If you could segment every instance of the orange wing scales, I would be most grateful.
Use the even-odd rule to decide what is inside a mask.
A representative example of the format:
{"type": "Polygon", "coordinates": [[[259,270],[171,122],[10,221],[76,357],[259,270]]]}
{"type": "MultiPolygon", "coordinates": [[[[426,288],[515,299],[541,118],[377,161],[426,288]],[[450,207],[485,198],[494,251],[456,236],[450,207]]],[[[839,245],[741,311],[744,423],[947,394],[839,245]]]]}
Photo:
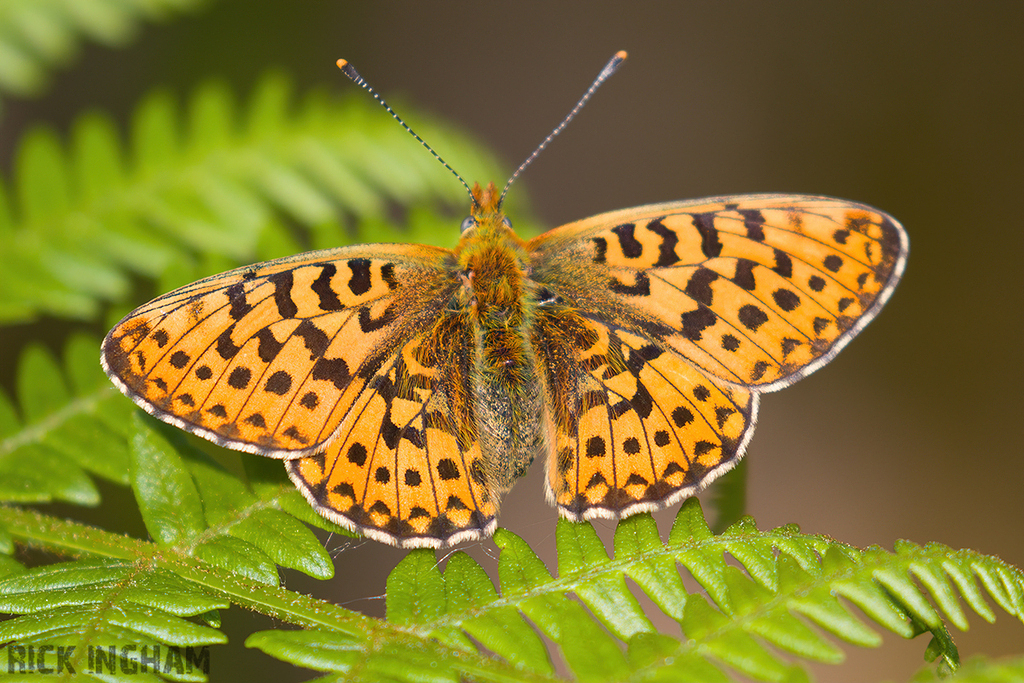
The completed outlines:
{"type": "Polygon", "coordinates": [[[126,393],[153,414],[223,445],[281,458],[312,450],[330,438],[342,418],[343,397],[360,386],[359,368],[374,354],[394,343],[414,321],[398,312],[408,305],[428,316],[444,293],[436,286],[425,291],[399,287],[399,281],[429,283],[441,269],[363,257],[338,258],[352,249],[309,254],[303,262],[287,259],[233,271],[186,286],[136,310],[111,331],[104,343],[104,365],[126,393]]]}
{"type": "Polygon", "coordinates": [[[289,475],[315,508],[327,518],[376,539],[402,546],[441,546],[491,533],[496,523],[496,502],[491,492],[463,375],[474,347],[472,330],[467,315],[443,316],[432,328],[408,342],[385,366],[372,376],[354,402],[334,439],[324,452],[288,462],[289,475]]]}
{"type": "Polygon", "coordinates": [[[615,329],[568,309],[538,314],[533,342],[546,373],[546,384],[555,424],[554,456],[548,468],[548,493],[565,517],[576,520],[597,517],[619,517],[661,508],[694,493],[702,484],[732,466],[745,445],[756,419],[756,395],[742,389],[718,387],[684,359],[639,335],[615,329]]]}

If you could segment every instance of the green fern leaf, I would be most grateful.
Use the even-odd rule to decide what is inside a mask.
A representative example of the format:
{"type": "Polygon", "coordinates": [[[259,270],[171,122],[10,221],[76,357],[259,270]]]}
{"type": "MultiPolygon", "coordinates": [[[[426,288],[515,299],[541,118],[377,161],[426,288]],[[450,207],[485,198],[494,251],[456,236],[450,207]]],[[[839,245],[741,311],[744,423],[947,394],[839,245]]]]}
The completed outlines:
{"type": "Polygon", "coordinates": [[[119,45],[128,42],[138,30],[140,22],[160,20],[172,14],[191,10],[205,3],[201,0],[8,0],[0,5],[0,90],[22,96],[37,95],[47,83],[49,68],[69,62],[76,51],[78,42],[84,38],[108,45],[119,45]]]}
{"type": "Polygon", "coordinates": [[[906,637],[932,632],[925,656],[955,671],[959,656],[942,619],[958,613],[949,607],[953,584],[977,577],[990,597],[1023,622],[1019,592],[1024,585],[1024,572],[979,553],[900,543],[894,553],[873,547],[862,551],[824,537],[804,535],[791,526],[761,532],[747,517],[717,536],[709,534],[696,498],[683,504],[667,544],[661,542],[653,519],[644,514],[621,521],[616,532],[615,558],[609,558],[590,524],[558,523],[559,578],[553,578],[523,541],[506,530],[498,530],[500,595],[481,568],[466,554],[455,553],[442,574],[431,550],[411,551],[388,578],[388,620],[403,631],[362,641],[322,631],[301,634],[266,631],[251,637],[248,644],[285,660],[344,675],[388,668],[388,680],[413,680],[416,669],[401,669],[406,647],[433,639],[441,666],[431,672],[441,680],[470,677],[485,680],[509,680],[506,665],[516,672],[515,680],[550,679],[555,668],[538,633],[553,644],[576,681],[664,680],[725,681],[738,674],[757,680],[809,680],[797,661],[841,662],[845,654],[824,633],[856,645],[877,646],[881,639],[850,611],[855,605],[877,624],[906,637]],[[680,622],[682,639],[658,633],[623,582],[628,575],[664,613],[680,622]],[[717,594],[686,594],[677,565],[704,573],[717,594]],[[476,641],[498,660],[453,659],[455,653],[474,654],[476,641]],[[345,656],[315,663],[314,644],[345,656]],[[723,563],[726,553],[739,564],[723,563]],[[918,584],[910,578],[930,575],[918,584]]]}
{"type": "MultiPolygon", "coordinates": [[[[46,313],[71,318],[95,318],[103,301],[129,304],[131,273],[156,279],[161,290],[246,262],[287,255],[304,249],[337,246],[354,241],[409,240],[425,237],[419,234],[375,234],[372,221],[361,231],[347,226],[383,216],[389,200],[405,204],[445,201],[465,206],[465,195],[442,167],[410,141],[403,131],[362,97],[339,102],[315,94],[296,105],[285,78],[272,75],[261,81],[247,106],[237,106],[227,86],[212,83],[198,89],[183,112],[168,94],[157,90],[140,105],[133,116],[129,149],[124,149],[110,120],[96,113],[77,120],[67,150],[49,129],[32,130],[20,142],[14,165],[15,215],[0,219],[0,249],[12,267],[0,271],[0,321],[29,320],[46,313]],[[296,243],[293,227],[299,226],[300,243],[296,243]]],[[[470,178],[494,178],[493,164],[480,164],[481,154],[448,131],[426,122],[417,124],[422,133],[450,155],[470,178]]],[[[451,226],[439,233],[436,217],[425,242],[451,241],[451,226]]]]}
{"type": "MultiPolygon", "coordinates": [[[[1024,679],[1024,654],[1000,660],[990,660],[981,657],[969,658],[957,671],[955,678],[956,683],[1016,683],[1024,679]]],[[[950,680],[949,672],[930,667],[924,668],[911,679],[912,683],[937,683],[950,680]]]]}
{"type": "MultiPolygon", "coordinates": [[[[192,622],[185,618],[229,606],[228,602],[187,585],[172,573],[158,570],[142,571],[135,563],[110,561],[81,561],[58,564],[28,571],[0,581],[0,611],[25,615],[0,623],[0,642],[17,644],[12,647],[24,648],[33,644],[56,646],[75,646],[76,654],[68,658],[69,666],[76,671],[87,667],[86,658],[93,659],[88,668],[97,670],[95,659],[87,651],[107,648],[109,643],[132,643],[133,651],[118,654],[140,666],[144,655],[152,655],[161,646],[200,646],[226,642],[226,637],[215,629],[192,622]]],[[[167,677],[173,680],[206,680],[203,676],[176,676],[172,670],[167,677]]],[[[7,662],[19,661],[18,652],[7,652],[7,662]]],[[[121,665],[118,658],[112,658],[112,673],[117,673],[121,665]]],[[[157,657],[159,671],[164,659],[157,657]]]]}

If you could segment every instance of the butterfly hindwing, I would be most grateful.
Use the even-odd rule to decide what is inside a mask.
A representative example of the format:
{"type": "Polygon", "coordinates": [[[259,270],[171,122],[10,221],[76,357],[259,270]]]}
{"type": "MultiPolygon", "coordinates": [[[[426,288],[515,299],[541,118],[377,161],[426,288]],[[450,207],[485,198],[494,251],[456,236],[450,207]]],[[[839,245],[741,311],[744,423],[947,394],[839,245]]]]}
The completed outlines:
{"type": "Polygon", "coordinates": [[[661,508],[696,492],[706,483],[734,465],[754,428],[757,395],[741,388],[721,386],[667,348],[643,336],[607,324],[572,309],[553,306],[536,315],[533,342],[545,376],[555,437],[547,471],[548,495],[566,517],[576,520],[598,517],[619,517],[661,508]]]}
{"type": "Polygon", "coordinates": [[[707,373],[731,383],[770,391],[790,384],[825,363],[878,312],[901,276],[908,246],[902,227],[886,214],[857,203],[819,197],[766,195],[722,198],[649,206],[606,214],[557,228],[529,242],[535,276],[582,310],[605,314],[610,322],[656,337],[707,373]]]}
{"type": "Polygon", "coordinates": [[[472,376],[473,332],[467,314],[458,313],[442,315],[435,324],[409,341],[371,376],[340,426],[337,436],[322,453],[287,462],[289,474],[313,506],[323,515],[351,529],[401,547],[445,545],[490,534],[495,527],[496,502],[490,490],[476,428],[467,379],[472,376]]]}

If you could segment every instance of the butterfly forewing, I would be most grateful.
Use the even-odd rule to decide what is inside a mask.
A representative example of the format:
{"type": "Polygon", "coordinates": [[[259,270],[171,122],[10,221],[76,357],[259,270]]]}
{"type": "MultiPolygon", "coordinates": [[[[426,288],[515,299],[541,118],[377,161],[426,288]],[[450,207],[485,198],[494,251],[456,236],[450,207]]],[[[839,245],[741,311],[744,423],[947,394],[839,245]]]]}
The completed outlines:
{"type": "Polygon", "coordinates": [[[908,246],[904,231],[890,216],[861,204],[819,197],[769,195],[724,198],[649,206],[606,214],[551,230],[530,242],[534,276],[583,310],[605,315],[609,321],[657,339],[706,372],[728,382],[768,391],[786,386],[824,363],[872,318],[890,294],[902,272],[908,246]]]}
{"type": "Polygon", "coordinates": [[[104,367],[121,390],[152,414],[223,445],[277,457],[292,457],[315,449],[330,438],[367,382],[367,364],[378,363],[432,318],[455,287],[444,275],[445,250],[410,245],[373,245],[316,252],[231,271],[175,290],[132,312],[109,333],[102,346],[104,367]]]}

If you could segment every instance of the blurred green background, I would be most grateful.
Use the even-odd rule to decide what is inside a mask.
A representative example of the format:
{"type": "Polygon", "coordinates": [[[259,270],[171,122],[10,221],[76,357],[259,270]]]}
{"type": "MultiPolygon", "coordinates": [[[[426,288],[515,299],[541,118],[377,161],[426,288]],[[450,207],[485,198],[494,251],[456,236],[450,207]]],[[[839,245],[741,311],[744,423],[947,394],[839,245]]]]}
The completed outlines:
{"type": "MultiPolygon", "coordinates": [[[[895,215],[910,233],[911,253],[906,276],[884,312],[832,364],[795,386],[763,399],[759,429],[749,449],[748,510],[763,528],[791,522],[852,544],[891,547],[896,538],[974,548],[1024,567],[1024,277],[1024,43],[1024,3],[605,2],[434,3],[220,0],[201,12],[146,27],[124,51],[87,45],[40,99],[6,99],[0,126],[0,169],[9,178],[13,149],[28,126],[44,122],[64,132],[77,113],[94,106],[124,119],[145,92],[160,84],[183,96],[209,76],[223,76],[242,97],[270,67],[280,67],[303,88],[318,86],[342,92],[354,88],[333,65],[344,56],[394,105],[404,101],[449,120],[498,152],[510,172],[565,114],[612,53],[625,48],[631,57],[581,115],[520,180],[515,192],[526,194],[545,228],[611,209],[698,196],[772,191],[827,194],[867,202],[895,215]]],[[[374,543],[331,538],[339,575],[323,584],[289,573],[286,585],[374,614],[383,614],[384,578],[403,553],[374,543]]],[[[881,651],[850,651],[845,667],[818,667],[819,679],[833,681],[906,680],[921,664],[925,642],[887,637],[881,651]]],[[[555,512],[544,503],[539,466],[506,498],[500,522],[529,541],[553,565],[555,512]]],[[[963,654],[1024,652],[1023,628],[1002,611],[993,627],[974,616],[970,632],[953,634],[963,654]]],[[[212,681],[278,675],[274,663],[259,653],[243,652],[240,665],[215,656],[212,681]]],[[[24,343],[64,332],[53,323],[0,329],[3,363],[8,369],[24,343]]],[[[233,649],[255,627],[249,616],[232,609],[233,649]]],[[[495,553],[492,544],[479,544],[477,557],[495,553]]],[[[675,509],[658,516],[667,528],[675,509]]],[[[10,371],[0,375],[10,391],[10,371]]]]}

